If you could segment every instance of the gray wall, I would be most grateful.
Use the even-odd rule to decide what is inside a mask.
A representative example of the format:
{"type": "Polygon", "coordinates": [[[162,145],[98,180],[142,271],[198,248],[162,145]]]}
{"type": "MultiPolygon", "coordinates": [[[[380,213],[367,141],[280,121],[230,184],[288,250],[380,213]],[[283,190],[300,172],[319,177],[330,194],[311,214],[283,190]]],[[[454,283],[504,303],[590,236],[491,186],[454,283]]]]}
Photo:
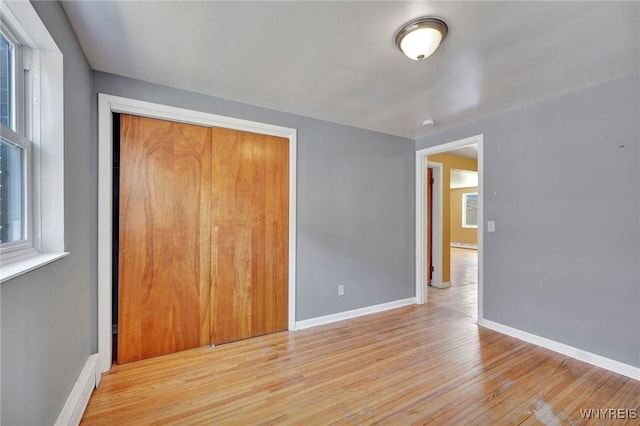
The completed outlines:
{"type": "Polygon", "coordinates": [[[91,71],[60,5],[56,2],[37,2],[34,6],[64,54],[65,108],[65,228],[68,257],[3,284],[1,298],[2,424],[49,425],[55,420],[89,354],[97,351],[97,96],[100,92],[291,127],[298,128],[298,248],[297,321],[413,296],[414,253],[413,248],[413,186],[414,142],[410,140],[279,112],[91,71]],[[337,297],[337,284],[346,285],[346,296],[337,297]]]}
{"type": "Polygon", "coordinates": [[[414,296],[414,141],[406,139],[275,111],[99,72],[94,72],[94,91],[228,116],[296,128],[298,145],[297,212],[297,321],[414,296]],[[345,284],[345,296],[337,297],[337,284],[345,284]]]}
{"type": "Polygon", "coordinates": [[[640,366],[640,192],[640,75],[635,75],[497,115],[417,140],[416,147],[420,149],[478,134],[484,134],[484,220],[496,220],[496,233],[484,233],[484,318],[635,366],[640,366]]]}
{"type": "Polygon", "coordinates": [[[91,71],[60,5],[56,2],[37,2],[34,6],[64,54],[65,108],[65,228],[68,257],[3,284],[1,298],[2,424],[53,424],[89,354],[97,351],[97,96],[100,92],[291,127],[298,128],[298,248],[297,321],[413,296],[414,253],[413,248],[413,178],[414,142],[410,140],[279,112],[91,71]],[[337,297],[337,284],[346,285],[346,296],[337,297]]]}
{"type": "Polygon", "coordinates": [[[2,425],[36,425],[53,424],[89,354],[96,351],[96,256],[97,214],[96,177],[97,157],[90,113],[93,99],[91,95],[92,79],[90,68],[62,9],[57,2],[33,3],[35,8],[64,55],[65,138],[65,240],[70,256],[5,283],[1,287],[1,347],[2,425]]]}

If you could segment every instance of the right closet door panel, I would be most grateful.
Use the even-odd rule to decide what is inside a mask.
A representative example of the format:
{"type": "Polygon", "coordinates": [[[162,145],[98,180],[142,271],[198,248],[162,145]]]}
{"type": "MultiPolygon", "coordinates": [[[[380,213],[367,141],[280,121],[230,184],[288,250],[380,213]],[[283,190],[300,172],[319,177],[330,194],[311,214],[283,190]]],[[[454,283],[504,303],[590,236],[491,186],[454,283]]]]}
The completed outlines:
{"type": "Polygon", "coordinates": [[[289,165],[289,139],[222,128],[212,128],[211,263],[212,284],[211,293],[211,342],[219,344],[275,332],[286,330],[288,322],[288,293],[289,165]]]}

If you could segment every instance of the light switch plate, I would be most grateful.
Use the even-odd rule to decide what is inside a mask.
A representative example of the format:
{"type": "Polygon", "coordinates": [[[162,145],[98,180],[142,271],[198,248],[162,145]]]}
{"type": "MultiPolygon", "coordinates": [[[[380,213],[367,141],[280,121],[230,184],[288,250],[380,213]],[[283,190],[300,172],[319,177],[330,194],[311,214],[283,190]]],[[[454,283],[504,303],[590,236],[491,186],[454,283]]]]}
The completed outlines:
{"type": "Polygon", "coordinates": [[[490,232],[495,232],[495,221],[488,221],[487,224],[487,231],[490,232]]]}

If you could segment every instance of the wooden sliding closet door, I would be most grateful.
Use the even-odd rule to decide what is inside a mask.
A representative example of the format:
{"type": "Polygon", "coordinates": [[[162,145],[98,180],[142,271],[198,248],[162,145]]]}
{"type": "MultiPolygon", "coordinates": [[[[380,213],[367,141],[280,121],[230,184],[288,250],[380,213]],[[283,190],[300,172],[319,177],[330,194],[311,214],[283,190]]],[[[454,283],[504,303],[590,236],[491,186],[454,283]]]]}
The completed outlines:
{"type": "Polygon", "coordinates": [[[127,115],[121,115],[120,140],[119,283],[118,364],[210,344],[210,323],[211,243],[210,239],[211,155],[211,129],[197,126],[127,115]]]}
{"type": "Polygon", "coordinates": [[[212,180],[212,277],[211,322],[212,343],[218,344],[283,330],[288,327],[288,203],[289,197],[288,168],[288,139],[221,128],[212,128],[213,173],[212,180]]]}

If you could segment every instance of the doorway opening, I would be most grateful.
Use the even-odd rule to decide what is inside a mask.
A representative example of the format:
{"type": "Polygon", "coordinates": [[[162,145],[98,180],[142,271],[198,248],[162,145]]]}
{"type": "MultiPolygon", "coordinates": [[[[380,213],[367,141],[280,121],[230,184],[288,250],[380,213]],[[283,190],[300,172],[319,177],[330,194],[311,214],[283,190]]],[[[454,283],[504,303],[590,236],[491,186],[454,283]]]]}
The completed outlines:
{"type": "Polygon", "coordinates": [[[473,292],[472,296],[463,296],[472,300],[477,307],[477,320],[482,319],[482,172],[482,149],[483,135],[467,138],[420,150],[416,154],[416,302],[420,304],[427,302],[428,297],[427,286],[438,288],[447,288],[451,286],[466,287],[465,293],[473,292]],[[474,185],[464,181],[460,182],[460,176],[469,177],[473,171],[478,182],[474,185]],[[456,234],[453,242],[452,235],[459,228],[464,232],[456,234]],[[452,215],[452,207],[458,208],[457,214],[452,215]],[[456,183],[455,188],[451,188],[452,176],[456,183]],[[456,198],[452,204],[452,197],[456,198]],[[453,220],[456,226],[452,227],[453,220]]]}

